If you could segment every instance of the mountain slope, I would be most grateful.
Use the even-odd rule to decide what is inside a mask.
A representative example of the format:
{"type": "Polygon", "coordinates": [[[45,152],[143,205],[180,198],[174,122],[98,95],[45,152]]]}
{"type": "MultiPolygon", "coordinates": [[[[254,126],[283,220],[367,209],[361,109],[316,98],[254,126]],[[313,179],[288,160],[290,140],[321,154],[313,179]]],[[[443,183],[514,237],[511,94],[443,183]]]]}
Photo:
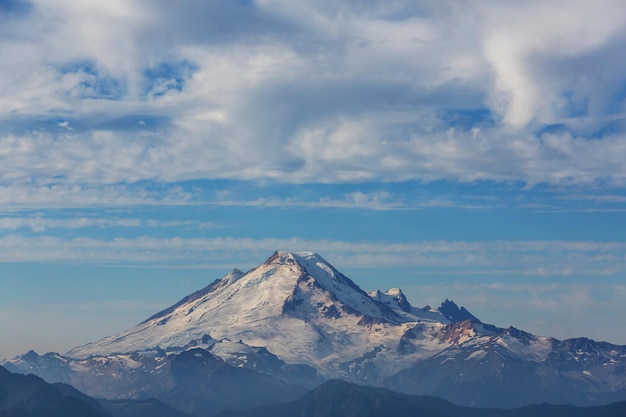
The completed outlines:
{"type": "Polygon", "coordinates": [[[478,406],[516,407],[528,404],[544,402],[581,405],[602,404],[626,399],[626,372],[625,368],[626,346],[618,346],[586,339],[573,339],[562,341],[552,338],[535,336],[511,327],[507,329],[464,321],[450,325],[444,337],[454,342],[452,346],[425,360],[420,361],[385,380],[385,386],[410,394],[426,394],[442,397],[459,404],[478,406]]]}
{"type": "Polygon", "coordinates": [[[7,417],[109,417],[100,409],[92,408],[89,404],[77,398],[65,395],[52,385],[33,375],[24,375],[14,374],[0,366],[0,416],[7,417]]]}
{"type": "Polygon", "coordinates": [[[59,362],[66,362],[66,371],[62,378],[69,380],[71,384],[95,398],[118,399],[136,399],[141,400],[155,398],[169,406],[181,411],[198,416],[208,416],[227,408],[244,409],[283,401],[296,398],[305,392],[305,388],[290,385],[268,375],[244,368],[231,366],[205,349],[195,348],[176,354],[168,354],[158,350],[138,352],[128,355],[117,355],[94,357],[79,360],[49,354],[35,358],[36,353],[32,352],[28,354],[29,359],[36,363],[45,362],[51,358],[59,362]]]}
{"type": "Polygon", "coordinates": [[[146,400],[99,400],[102,406],[111,417],[193,417],[192,415],[179,411],[166,405],[155,399],[148,399],[146,400]]]}
{"type": "Polygon", "coordinates": [[[348,416],[361,417],[416,417],[569,417],[623,417],[626,413],[626,402],[615,403],[604,406],[588,407],[560,406],[545,404],[535,405],[514,409],[474,408],[455,405],[447,401],[432,397],[407,395],[379,388],[365,387],[338,380],[331,380],[294,401],[241,412],[227,411],[220,413],[218,417],[340,417],[348,416]]]}
{"type": "Polygon", "coordinates": [[[400,417],[445,417],[445,415],[433,410],[419,407],[410,401],[408,397],[391,391],[376,388],[360,386],[337,380],[332,380],[327,382],[295,401],[243,412],[223,412],[218,417],[280,417],[287,416],[310,417],[385,417],[389,416],[400,417]]]}
{"type": "MultiPolygon", "coordinates": [[[[263,264],[245,274],[234,272],[130,330],[69,351],[67,357],[84,358],[95,355],[108,355],[157,348],[176,353],[194,347],[210,348],[220,340],[240,341],[247,346],[266,347],[287,364],[300,364],[316,368],[324,378],[340,376],[347,379],[361,380],[369,373],[374,379],[379,374],[389,375],[401,369],[417,358],[439,351],[439,341],[432,347],[424,341],[422,349],[415,349],[412,355],[400,358],[393,351],[397,342],[418,317],[405,312],[401,315],[394,308],[368,295],[318,255],[310,253],[277,252],[263,264]],[[366,369],[372,356],[381,357],[374,369],[366,369]]],[[[431,321],[430,326],[443,327],[442,323],[431,321]]]]}

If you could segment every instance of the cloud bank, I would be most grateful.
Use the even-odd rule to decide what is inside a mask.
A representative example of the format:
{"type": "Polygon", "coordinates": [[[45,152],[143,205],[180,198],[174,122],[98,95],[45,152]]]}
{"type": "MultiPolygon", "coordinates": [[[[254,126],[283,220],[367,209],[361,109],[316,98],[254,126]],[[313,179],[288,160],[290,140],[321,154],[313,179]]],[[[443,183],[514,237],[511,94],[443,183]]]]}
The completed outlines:
{"type": "Polygon", "coordinates": [[[181,5],[163,1],[114,1],[103,4],[73,0],[12,1],[0,7],[0,89],[4,94],[0,107],[0,176],[3,187],[77,186],[76,190],[151,182],[167,184],[198,179],[268,179],[286,183],[450,180],[464,182],[484,180],[558,184],[608,184],[621,188],[626,180],[624,118],[626,60],[620,52],[626,40],[626,7],[621,1],[491,2],[428,1],[342,2],[260,0],[254,1],[188,1],[181,5]]]}
{"type": "MultiPolygon", "coordinates": [[[[589,278],[610,280],[617,279],[626,272],[626,265],[623,254],[626,250],[626,242],[566,241],[495,241],[479,242],[457,241],[428,241],[399,243],[377,242],[361,242],[334,240],[314,240],[299,238],[240,238],[230,237],[208,238],[165,238],[149,237],[104,239],[87,237],[65,238],[50,236],[35,236],[7,235],[0,238],[0,262],[50,262],[55,263],[106,264],[121,266],[139,266],[151,268],[195,268],[224,269],[253,267],[278,248],[294,251],[313,251],[323,254],[334,264],[354,268],[376,268],[380,271],[411,268],[410,277],[416,278],[419,270],[425,279],[457,277],[476,277],[480,282],[485,276],[500,277],[524,277],[572,280],[589,278]]],[[[128,220],[119,219],[120,223],[127,227],[128,220]]]]}

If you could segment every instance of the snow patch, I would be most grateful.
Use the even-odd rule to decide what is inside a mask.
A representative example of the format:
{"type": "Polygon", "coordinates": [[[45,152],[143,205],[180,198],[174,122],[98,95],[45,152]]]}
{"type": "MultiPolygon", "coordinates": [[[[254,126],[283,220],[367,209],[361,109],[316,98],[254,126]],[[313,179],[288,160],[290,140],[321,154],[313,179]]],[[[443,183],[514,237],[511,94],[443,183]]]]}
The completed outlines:
{"type": "Polygon", "coordinates": [[[546,337],[536,337],[532,339],[526,344],[509,333],[505,333],[505,334],[497,338],[495,342],[498,345],[504,348],[519,358],[525,360],[537,362],[544,361],[552,351],[552,346],[551,339],[546,337]]]}
{"type": "Polygon", "coordinates": [[[476,360],[480,360],[485,358],[487,354],[487,352],[483,350],[478,350],[473,352],[464,360],[472,360],[472,359],[476,360]]]}

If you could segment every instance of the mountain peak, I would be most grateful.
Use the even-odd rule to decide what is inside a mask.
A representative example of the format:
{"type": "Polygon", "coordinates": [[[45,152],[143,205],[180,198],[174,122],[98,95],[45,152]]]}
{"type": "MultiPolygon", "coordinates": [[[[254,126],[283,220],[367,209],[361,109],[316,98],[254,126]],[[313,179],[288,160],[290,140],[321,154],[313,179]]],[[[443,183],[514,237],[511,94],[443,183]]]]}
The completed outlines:
{"type": "Polygon", "coordinates": [[[302,266],[307,263],[312,262],[321,262],[328,264],[321,256],[313,252],[294,252],[278,250],[273,253],[262,265],[285,265],[298,264],[302,266]]]}
{"type": "Polygon", "coordinates": [[[313,252],[299,252],[277,251],[260,266],[265,268],[269,267],[277,271],[285,266],[290,267],[281,274],[293,275],[299,272],[302,276],[295,276],[299,280],[303,275],[311,278],[324,289],[333,293],[349,287],[367,297],[367,295],[355,284],[348,278],[335,269],[331,264],[318,254],[313,252]],[[297,267],[295,271],[293,267],[297,267]]]}
{"type": "Polygon", "coordinates": [[[390,296],[395,296],[393,297],[400,296],[404,296],[404,295],[401,289],[397,288],[390,288],[384,293],[390,296]]]}
{"type": "MultiPolygon", "coordinates": [[[[148,319],[132,329],[69,351],[68,356],[81,357],[156,348],[176,352],[195,347],[207,347],[222,339],[241,340],[246,344],[257,346],[280,346],[276,353],[287,359],[295,360],[297,351],[305,350],[303,346],[326,346],[332,333],[338,338],[346,338],[346,330],[356,326],[369,326],[384,323],[392,325],[407,321],[388,305],[373,299],[318,254],[311,252],[276,251],[262,264],[245,273],[235,269],[225,276],[148,319]],[[302,347],[292,346],[295,337],[301,338],[302,347]]],[[[393,290],[386,298],[401,298],[393,302],[406,301],[399,290],[393,290]]],[[[368,338],[369,336],[355,336],[352,329],[350,338],[368,338]]]]}
{"type": "Polygon", "coordinates": [[[444,316],[452,322],[458,322],[468,320],[474,323],[481,323],[481,321],[462,306],[459,308],[457,304],[453,301],[446,299],[441,305],[438,309],[444,316]]]}
{"type": "Polygon", "coordinates": [[[245,275],[245,273],[240,270],[236,268],[232,269],[227,275],[221,279],[229,284],[230,284],[234,283],[245,275]]]}
{"type": "Polygon", "coordinates": [[[377,301],[381,302],[393,308],[396,306],[401,310],[410,314],[412,307],[406,298],[403,292],[398,288],[391,288],[383,293],[379,290],[373,291],[369,293],[370,297],[377,301]]]}

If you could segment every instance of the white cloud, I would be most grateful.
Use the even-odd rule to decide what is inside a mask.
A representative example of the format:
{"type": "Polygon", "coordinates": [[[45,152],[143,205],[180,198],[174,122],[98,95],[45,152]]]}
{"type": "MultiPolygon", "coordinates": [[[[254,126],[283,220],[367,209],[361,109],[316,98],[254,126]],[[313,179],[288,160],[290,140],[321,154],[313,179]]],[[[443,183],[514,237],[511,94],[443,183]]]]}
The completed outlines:
{"type": "Polygon", "coordinates": [[[506,122],[514,126],[524,126],[536,117],[541,121],[550,123],[560,116],[558,107],[568,89],[580,88],[579,82],[601,83],[605,81],[571,66],[566,77],[552,70],[561,60],[584,55],[613,41],[616,36],[624,40],[624,24],[626,20],[626,9],[622,2],[609,0],[597,3],[576,0],[551,2],[531,1],[508,4],[483,2],[483,10],[486,17],[485,37],[483,41],[485,56],[496,74],[491,100],[493,108],[502,113],[506,122]]]}
{"type": "Polygon", "coordinates": [[[589,2],[480,2],[462,4],[452,1],[416,5],[411,2],[331,5],[303,2],[262,1],[246,5],[217,2],[190,2],[183,6],[160,2],[160,8],[144,1],[120,1],[102,6],[91,2],[39,0],[30,15],[6,23],[0,49],[0,84],[4,95],[0,108],[0,125],[6,133],[1,137],[0,169],[5,187],[22,187],[30,181],[96,187],[143,181],[175,182],[199,178],[272,179],[282,182],[338,182],[432,180],[476,181],[481,180],[590,184],[607,179],[616,187],[625,183],[626,138],[622,130],[598,134],[615,107],[624,100],[608,87],[622,82],[626,61],[611,53],[623,45],[626,8],[618,1],[589,2]],[[162,88],[146,95],[146,71],[163,63],[190,62],[195,68],[178,81],[171,77],[154,81],[162,88]],[[541,124],[565,121],[565,131],[551,134],[533,133],[541,124]],[[569,107],[589,105],[583,124],[569,107]],[[461,113],[478,110],[491,114],[493,121],[461,113]],[[92,65],[77,71],[61,71],[64,65],[92,65]],[[596,53],[609,60],[603,67],[593,65],[596,53]],[[455,117],[466,117],[460,127],[449,121],[455,117]],[[246,16],[248,24],[243,26],[236,16],[246,16]],[[105,97],[112,88],[120,97],[105,97]],[[138,118],[133,124],[125,121],[128,115],[138,118]]]}
{"type": "Polygon", "coordinates": [[[192,228],[196,230],[216,229],[221,227],[220,225],[212,222],[201,222],[190,220],[162,220],[150,219],[109,217],[101,215],[97,217],[61,218],[53,218],[40,216],[19,217],[14,216],[6,217],[0,217],[0,230],[12,231],[27,228],[34,232],[43,232],[50,229],[77,229],[94,227],[103,229],[106,228],[138,228],[142,227],[155,228],[174,228],[181,229],[192,228]]]}
{"type": "Polygon", "coordinates": [[[73,229],[89,227],[138,227],[142,225],[142,220],[129,218],[116,218],[112,219],[98,218],[89,218],[85,217],[68,219],[53,219],[41,217],[0,217],[0,230],[15,230],[23,228],[29,228],[33,231],[38,232],[42,232],[47,229],[52,228],[73,229]]]}
{"type": "Polygon", "coordinates": [[[30,237],[9,235],[0,237],[0,262],[60,262],[126,265],[142,265],[148,267],[205,267],[214,268],[255,266],[276,249],[299,251],[313,251],[324,254],[333,264],[355,268],[411,268],[422,273],[435,276],[510,276],[561,279],[588,277],[613,279],[626,271],[623,255],[626,244],[618,242],[571,241],[496,241],[476,242],[454,241],[432,241],[400,243],[311,240],[296,238],[285,239],[271,238],[260,239],[246,238],[156,238],[152,237],[101,239],[83,237],[68,239],[48,236],[30,237]]]}
{"type": "MultiPolygon", "coordinates": [[[[390,193],[385,191],[369,192],[356,191],[342,195],[338,197],[322,197],[306,200],[300,197],[290,197],[286,198],[270,197],[264,197],[256,199],[243,199],[234,197],[229,190],[222,190],[216,193],[215,199],[210,201],[211,205],[230,206],[269,207],[301,207],[324,208],[360,208],[374,210],[390,210],[408,208],[403,202],[398,200],[390,193]]],[[[409,208],[416,208],[422,206],[430,206],[431,202],[421,202],[420,205],[413,205],[409,208]]]]}
{"type": "Polygon", "coordinates": [[[142,187],[117,184],[101,186],[96,186],[92,184],[43,184],[18,182],[7,186],[0,185],[0,205],[4,211],[18,211],[25,208],[51,208],[132,206],[141,205],[176,205],[189,204],[194,198],[194,193],[186,191],[179,186],[174,185],[157,191],[146,189],[142,187]]]}

